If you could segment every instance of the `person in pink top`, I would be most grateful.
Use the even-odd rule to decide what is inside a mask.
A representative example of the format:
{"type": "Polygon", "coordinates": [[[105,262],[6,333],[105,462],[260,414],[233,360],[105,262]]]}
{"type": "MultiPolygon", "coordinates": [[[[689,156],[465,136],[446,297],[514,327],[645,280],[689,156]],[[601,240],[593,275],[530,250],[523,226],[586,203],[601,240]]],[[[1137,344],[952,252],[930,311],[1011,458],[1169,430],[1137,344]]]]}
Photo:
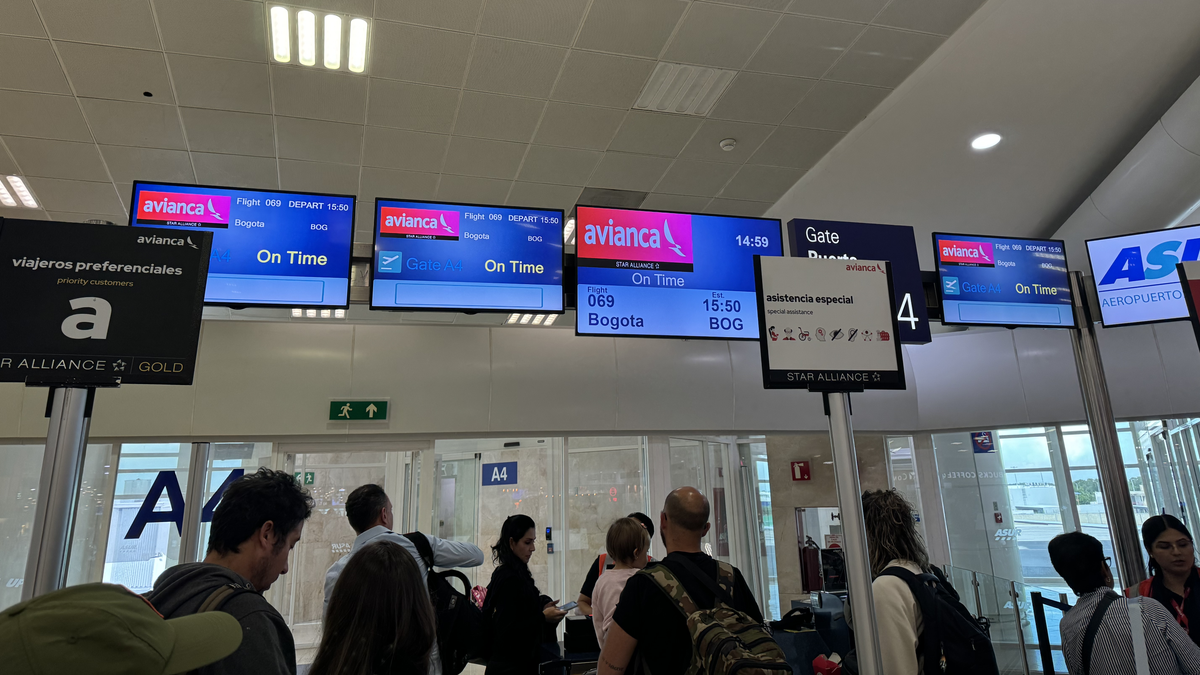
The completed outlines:
{"type": "Polygon", "coordinates": [[[636,573],[647,565],[647,556],[650,543],[650,538],[644,526],[634,518],[626,517],[615,521],[609,528],[606,539],[607,555],[615,561],[614,568],[600,576],[592,595],[593,622],[599,644],[603,648],[608,630],[612,623],[614,613],[627,581],[636,573]]]}

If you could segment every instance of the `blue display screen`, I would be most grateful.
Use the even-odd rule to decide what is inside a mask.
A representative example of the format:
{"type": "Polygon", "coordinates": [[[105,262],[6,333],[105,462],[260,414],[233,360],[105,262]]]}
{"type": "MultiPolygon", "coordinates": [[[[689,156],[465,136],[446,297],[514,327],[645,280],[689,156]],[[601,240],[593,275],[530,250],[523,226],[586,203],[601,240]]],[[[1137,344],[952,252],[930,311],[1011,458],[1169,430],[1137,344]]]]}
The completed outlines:
{"type": "MultiPolygon", "coordinates": [[[[214,233],[204,303],[241,306],[348,307],[349,281],[355,197],[172,184],[134,182],[130,225],[184,231],[201,229],[214,233]]],[[[157,237],[177,240],[179,245],[188,245],[186,234],[174,237],[165,233],[157,237]]]]}
{"type": "Polygon", "coordinates": [[[934,233],[934,241],[945,324],[1055,327],[1074,327],[1075,323],[1063,241],[1022,239],[934,233]]]}
{"type": "Polygon", "coordinates": [[[375,207],[374,249],[371,298],[371,308],[524,312],[561,312],[563,308],[563,211],[557,210],[516,208],[377,199],[375,207]]]}
{"type": "Polygon", "coordinates": [[[577,213],[577,334],[732,339],[757,339],[759,334],[753,255],[781,256],[783,252],[780,220],[628,210],[578,206],[577,213]]]}

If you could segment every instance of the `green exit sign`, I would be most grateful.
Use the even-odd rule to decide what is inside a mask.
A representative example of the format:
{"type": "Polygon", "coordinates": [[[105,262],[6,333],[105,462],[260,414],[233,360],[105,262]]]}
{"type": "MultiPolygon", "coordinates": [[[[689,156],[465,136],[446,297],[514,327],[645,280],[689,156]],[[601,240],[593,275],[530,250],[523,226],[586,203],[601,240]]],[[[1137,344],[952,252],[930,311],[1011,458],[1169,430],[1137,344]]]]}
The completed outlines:
{"type": "Polygon", "coordinates": [[[356,401],[331,401],[329,411],[329,421],[379,421],[387,419],[388,411],[388,401],[374,401],[358,400],[356,401]]]}

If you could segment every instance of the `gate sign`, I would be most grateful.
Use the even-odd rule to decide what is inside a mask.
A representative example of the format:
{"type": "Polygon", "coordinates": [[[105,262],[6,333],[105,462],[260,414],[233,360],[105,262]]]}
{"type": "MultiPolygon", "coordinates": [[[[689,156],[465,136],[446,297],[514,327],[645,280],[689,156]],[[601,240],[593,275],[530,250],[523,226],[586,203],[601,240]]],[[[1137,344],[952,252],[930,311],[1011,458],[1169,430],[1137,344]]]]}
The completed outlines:
{"type": "Polygon", "coordinates": [[[919,260],[913,228],[909,226],[799,219],[788,221],[789,248],[791,257],[886,260],[890,263],[894,286],[894,298],[901,343],[922,344],[932,342],[919,260]]]}
{"type": "Polygon", "coordinates": [[[517,478],[518,462],[505,462],[503,463],[488,463],[482,464],[482,486],[511,485],[517,483],[517,478]]]}
{"type": "Polygon", "coordinates": [[[188,385],[192,383],[212,234],[207,232],[170,232],[104,225],[4,219],[0,221],[0,357],[0,381],[77,382],[110,382],[188,385]]]}
{"type": "Polygon", "coordinates": [[[765,388],[804,388],[816,391],[861,391],[865,389],[905,389],[904,373],[897,331],[889,263],[883,261],[794,258],[755,256],[755,269],[757,278],[761,352],[765,388]]]}

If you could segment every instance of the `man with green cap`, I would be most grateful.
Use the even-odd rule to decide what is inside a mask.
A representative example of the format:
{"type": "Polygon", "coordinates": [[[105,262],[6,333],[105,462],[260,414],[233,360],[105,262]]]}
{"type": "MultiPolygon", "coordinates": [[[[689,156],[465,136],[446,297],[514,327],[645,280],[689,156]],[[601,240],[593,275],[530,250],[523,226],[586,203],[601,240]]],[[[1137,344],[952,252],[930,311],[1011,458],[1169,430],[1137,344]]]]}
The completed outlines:
{"type": "Polygon", "coordinates": [[[186,672],[217,661],[234,652],[242,642],[242,629],[236,618],[224,612],[207,612],[166,620],[143,598],[118,585],[94,583],[61,589],[0,611],[0,664],[5,675],[50,675],[87,673],[91,675],[171,675],[186,672]]]}

